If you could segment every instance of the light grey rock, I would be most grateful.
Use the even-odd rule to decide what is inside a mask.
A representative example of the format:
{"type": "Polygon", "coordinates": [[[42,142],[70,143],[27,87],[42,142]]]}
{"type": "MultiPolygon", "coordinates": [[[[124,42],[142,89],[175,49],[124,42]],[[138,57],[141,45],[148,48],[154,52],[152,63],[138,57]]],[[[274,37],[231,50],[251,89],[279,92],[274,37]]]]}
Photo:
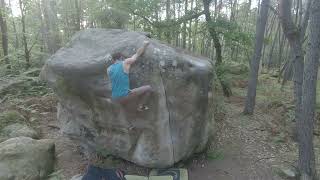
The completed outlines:
{"type": "Polygon", "coordinates": [[[23,136],[26,137],[30,137],[34,139],[38,139],[39,137],[38,133],[34,130],[26,125],[21,124],[17,123],[13,124],[12,124],[2,129],[1,132],[2,136],[6,137],[7,139],[17,137],[23,136]]]}
{"type": "Polygon", "coordinates": [[[20,180],[24,179],[33,180],[44,179],[52,172],[54,165],[54,153],[55,147],[53,141],[45,139],[43,140],[35,140],[28,137],[19,137],[15,138],[12,138],[4,142],[0,143],[0,180],[20,180]]]}
{"type": "Polygon", "coordinates": [[[74,176],[69,180],[80,180],[84,177],[80,174],[74,176]]]}
{"type": "Polygon", "coordinates": [[[293,180],[298,179],[299,174],[298,170],[294,166],[288,165],[277,165],[273,166],[273,168],[278,175],[279,175],[283,178],[293,180]]]}
{"type": "Polygon", "coordinates": [[[291,169],[282,169],[282,171],[284,174],[286,176],[290,178],[295,178],[297,174],[295,173],[297,172],[291,169]]]}
{"type": "Polygon", "coordinates": [[[152,167],[166,167],[189,157],[194,153],[203,150],[206,145],[211,134],[212,123],[208,116],[208,94],[211,90],[210,85],[212,81],[212,66],[207,58],[192,56],[149,38],[141,33],[122,30],[89,29],[78,33],[66,47],[61,49],[47,61],[40,74],[41,79],[45,80],[53,88],[59,99],[58,110],[58,118],[61,124],[62,132],[83,145],[88,152],[96,152],[115,155],[143,166],[152,167]],[[134,54],[138,48],[142,46],[143,41],[147,39],[151,42],[144,55],[132,66],[130,76],[130,87],[134,88],[144,85],[151,85],[154,90],[149,102],[149,110],[144,112],[136,111],[140,99],[134,100],[125,107],[110,101],[111,91],[110,81],[106,76],[107,63],[105,59],[115,52],[121,52],[128,57],[134,54]]]}

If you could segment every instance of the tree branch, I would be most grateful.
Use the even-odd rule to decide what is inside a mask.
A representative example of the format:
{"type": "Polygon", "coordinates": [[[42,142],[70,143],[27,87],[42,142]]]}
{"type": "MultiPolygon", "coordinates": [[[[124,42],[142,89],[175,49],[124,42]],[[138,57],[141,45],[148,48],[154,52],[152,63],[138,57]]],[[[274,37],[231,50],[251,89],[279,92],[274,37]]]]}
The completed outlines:
{"type": "Polygon", "coordinates": [[[155,27],[160,28],[170,27],[179,25],[187,21],[198,18],[199,17],[204,14],[204,11],[200,12],[196,12],[192,11],[187,12],[185,15],[176,20],[166,21],[156,22],[158,21],[152,21],[146,17],[140,14],[135,12],[134,10],[130,9],[129,9],[131,14],[135,15],[145,20],[146,22],[155,27]]]}
{"type": "Polygon", "coordinates": [[[35,39],[33,43],[29,49],[28,52],[30,53],[32,49],[36,43],[38,39],[39,35],[40,32],[38,30],[38,32],[35,39]]]}
{"type": "Polygon", "coordinates": [[[279,12],[270,4],[268,6],[271,11],[275,14],[279,16],[279,12]]]}
{"type": "Polygon", "coordinates": [[[135,12],[134,10],[130,9],[129,9],[131,14],[135,15],[143,19],[148,23],[153,26],[157,26],[154,24],[156,23],[152,21],[146,17],[142,15],[135,12]]]}
{"type": "MultiPolygon", "coordinates": [[[[178,25],[182,24],[182,23],[190,20],[195,19],[199,17],[204,14],[204,11],[201,11],[203,12],[199,12],[194,14],[189,15],[189,13],[188,13],[172,23],[171,25],[169,23],[169,26],[173,25],[178,25]]],[[[193,10],[192,13],[194,13],[193,10]]]]}

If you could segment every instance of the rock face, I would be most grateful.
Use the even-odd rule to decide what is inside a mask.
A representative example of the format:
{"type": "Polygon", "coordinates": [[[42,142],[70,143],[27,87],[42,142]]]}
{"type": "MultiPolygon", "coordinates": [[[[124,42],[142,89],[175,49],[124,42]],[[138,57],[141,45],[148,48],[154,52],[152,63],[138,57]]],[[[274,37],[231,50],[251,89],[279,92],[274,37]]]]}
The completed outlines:
{"type": "Polygon", "coordinates": [[[48,60],[41,72],[40,77],[48,82],[58,96],[59,100],[58,109],[58,118],[61,123],[62,132],[83,145],[87,150],[105,154],[110,154],[121,157],[142,166],[153,167],[165,167],[170,166],[179,161],[187,158],[195,152],[201,151],[206,145],[210,135],[211,121],[208,117],[208,95],[211,91],[209,86],[212,80],[210,63],[207,59],[192,56],[148,38],[142,33],[119,30],[90,29],[76,34],[66,48],[61,49],[48,60]],[[144,85],[151,85],[154,91],[149,100],[149,110],[142,112],[137,111],[139,99],[134,100],[125,106],[110,101],[111,91],[111,85],[106,73],[107,65],[106,61],[112,53],[119,52],[128,57],[133,55],[146,39],[151,42],[145,53],[132,67],[130,71],[130,87],[134,88],[144,85]]]}
{"type": "Polygon", "coordinates": [[[54,143],[50,140],[34,140],[30,138],[26,137],[20,137],[16,138],[12,138],[4,142],[0,143],[0,180],[19,180],[24,179],[33,180],[44,179],[52,172],[54,165],[54,152],[55,148],[54,143]]]}

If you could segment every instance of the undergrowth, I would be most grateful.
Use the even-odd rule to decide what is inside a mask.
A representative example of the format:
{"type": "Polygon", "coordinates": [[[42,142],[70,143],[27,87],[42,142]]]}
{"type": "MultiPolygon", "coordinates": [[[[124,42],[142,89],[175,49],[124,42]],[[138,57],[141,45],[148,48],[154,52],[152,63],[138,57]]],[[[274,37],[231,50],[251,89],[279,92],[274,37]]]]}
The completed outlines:
{"type": "Polygon", "coordinates": [[[12,111],[6,111],[2,113],[0,113],[0,130],[10,124],[21,122],[25,122],[25,119],[19,112],[11,110],[12,111]]]}

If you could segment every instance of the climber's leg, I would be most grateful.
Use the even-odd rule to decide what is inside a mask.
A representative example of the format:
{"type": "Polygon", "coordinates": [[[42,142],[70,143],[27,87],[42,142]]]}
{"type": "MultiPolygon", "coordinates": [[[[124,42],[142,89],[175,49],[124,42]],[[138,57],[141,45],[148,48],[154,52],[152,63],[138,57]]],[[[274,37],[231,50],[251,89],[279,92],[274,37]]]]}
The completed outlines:
{"type": "Polygon", "coordinates": [[[149,99],[150,96],[152,92],[152,89],[150,85],[146,85],[138,88],[132,89],[128,95],[128,96],[117,99],[116,101],[123,105],[125,105],[127,104],[134,99],[138,100],[139,102],[139,109],[143,110],[148,108],[147,107],[146,104],[149,99]]]}
{"type": "Polygon", "coordinates": [[[139,99],[139,106],[138,110],[146,110],[149,108],[146,105],[148,101],[150,98],[150,96],[152,92],[152,87],[149,85],[145,85],[147,86],[143,86],[138,88],[132,89],[129,95],[129,96],[138,97],[139,99]]]}

